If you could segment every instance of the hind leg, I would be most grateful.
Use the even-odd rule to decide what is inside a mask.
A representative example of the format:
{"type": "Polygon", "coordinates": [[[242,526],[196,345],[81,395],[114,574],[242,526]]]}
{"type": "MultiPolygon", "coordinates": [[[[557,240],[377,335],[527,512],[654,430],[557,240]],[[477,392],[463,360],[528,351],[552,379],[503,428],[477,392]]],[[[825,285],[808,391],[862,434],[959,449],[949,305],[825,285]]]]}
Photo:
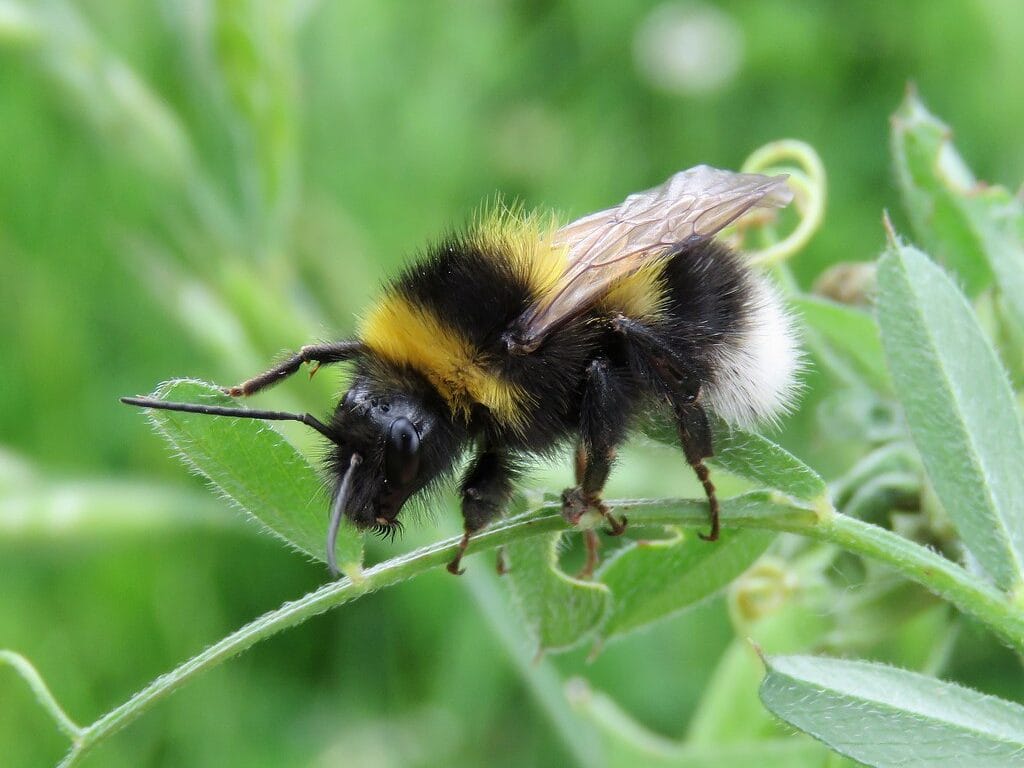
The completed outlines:
{"type": "Polygon", "coordinates": [[[704,459],[713,456],[712,436],[706,413],[700,402],[700,381],[652,329],[637,321],[620,316],[613,323],[613,327],[626,338],[638,375],[648,377],[672,407],[675,415],[678,432],[686,460],[701,482],[709,504],[710,532],[699,536],[704,540],[715,541],[720,535],[719,502],[704,459]]]}
{"type": "Polygon", "coordinates": [[[694,471],[702,485],[709,503],[710,532],[697,534],[705,541],[714,541],[718,539],[720,530],[719,507],[715,486],[710,479],[709,472],[703,460],[713,455],[712,438],[706,413],[697,402],[679,404],[676,408],[677,423],[680,439],[687,462],[694,471]]]}

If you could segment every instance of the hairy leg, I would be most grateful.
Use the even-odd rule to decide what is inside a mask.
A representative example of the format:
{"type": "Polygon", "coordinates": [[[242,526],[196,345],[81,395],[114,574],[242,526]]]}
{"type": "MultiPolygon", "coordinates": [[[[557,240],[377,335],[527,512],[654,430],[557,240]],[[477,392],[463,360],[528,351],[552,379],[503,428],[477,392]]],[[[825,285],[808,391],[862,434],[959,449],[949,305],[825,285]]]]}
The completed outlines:
{"type": "Polygon", "coordinates": [[[720,530],[718,498],[708,470],[703,460],[713,455],[712,437],[706,413],[700,403],[700,381],[687,371],[686,365],[664,343],[655,332],[642,323],[625,317],[618,317],[612,326],[627,339],[634,367],[638,373],[652,380],[672,407],[676,418],[678,432],[686,459],[701,483],[709,503],[710,533],[700,535],[703,540],[716,541],[720,530]]]}
{"type": "Polygon", "coordinates": [[[449,572],[456,575],[461,574],[460,563],[472,535],[485,527],[504,512],[512,495],[516,472],[512,461],[506,453],[484,448],[476,457],[463,479],[461,488],[464,531],[457,555],[447,566],[449,572]]]}
{"type": "Polygon", "coordinates": [[[616,454],[617,447],[625,438],[629,417],[629,399],[622,382],[615,375],[606,359],[600,358],[592,361],[587,370],[587,379],[581,406],[581,442],[577,452],[577,486],[563,492],[563,514],[568,522],[576,524],[587,509],[592,508],[600,512],[609,523],[609,534],[619,535],[625,530],[626,519],[616,520],[600,498],[616,454]]]}
{"type": "Polygon", "coordinates": [[[676,409],[678,431],[686,460],[694,471],[702,485],[709,503],[710,533],[698,535],[706,541],[714,541],[718,539],[720,530],[719,507],[715,486],[710,479],[709,472],[703,460],[713,455],[711,431],[706,414],[698,402],[680,404],[676,409]]]}
{"type": "Polygon", "coordinates": [[[226,390],[227,394],[233,397],[246,396],[254,394],[273,385],[295,373],[305,363],[315,363],[316,367],[312,370],[311,375],[322,365],[348,361],[363,353],[364,347],[360,341],[344,341],[331,343],[302,346],[299,352],[264,372],[226,390]]]}

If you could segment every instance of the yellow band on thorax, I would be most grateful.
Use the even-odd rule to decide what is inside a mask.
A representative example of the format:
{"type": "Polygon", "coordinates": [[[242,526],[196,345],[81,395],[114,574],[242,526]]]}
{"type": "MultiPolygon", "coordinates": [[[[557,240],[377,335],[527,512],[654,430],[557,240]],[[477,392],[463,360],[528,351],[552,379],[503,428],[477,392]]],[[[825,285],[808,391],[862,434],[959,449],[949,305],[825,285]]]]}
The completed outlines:
{"type": "Polygon", "coordinates": [[[360,336],[363,342],[375,355],[388,362],[412,368],[421,374],[433,385],[455,414],[467,419],[474,403],[485,405],[500,422],[513,426],[522,422],[525,395],[520,388],[505,380],[489,366],[484,356],[457,331],[447,326],[428,309],[414,304],[400,295],[390,294],[385,296],[363,321],[360,336]]]}

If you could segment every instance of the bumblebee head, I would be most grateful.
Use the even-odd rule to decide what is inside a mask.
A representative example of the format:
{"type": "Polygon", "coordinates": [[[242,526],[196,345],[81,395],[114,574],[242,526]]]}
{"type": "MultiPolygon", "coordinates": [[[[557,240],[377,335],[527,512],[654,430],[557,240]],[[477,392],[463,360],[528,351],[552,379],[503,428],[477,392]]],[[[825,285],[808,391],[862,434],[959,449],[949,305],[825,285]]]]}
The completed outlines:
{"type": "Polygon", "coordinates": [[[399,516],[406,501],[449,471],[458,455],[466,436],[464,430],[455,424],[443,404],[420,382],[387,382],[363,372],[355,377],[351,387],[336,408],[328,427],[335,438],[327,460],[335,481],[328,545],[329,564],[333,565],[333,540],[342,515],[361,529],[369,529],[385,536],[394,536],[401,528],[399,516]]]}

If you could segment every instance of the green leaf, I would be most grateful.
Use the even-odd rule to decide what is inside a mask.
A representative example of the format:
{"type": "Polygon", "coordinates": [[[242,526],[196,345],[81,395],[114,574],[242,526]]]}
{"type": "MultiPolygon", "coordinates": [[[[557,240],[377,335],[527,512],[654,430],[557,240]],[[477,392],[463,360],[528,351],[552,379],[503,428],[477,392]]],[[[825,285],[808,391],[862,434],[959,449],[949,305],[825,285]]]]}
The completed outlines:
{"type": "Polygon", "coordinates": [[[785,561],[768,556],[761,559],[730,586],[728,598],[736,636],[721,655],[687,727],[686,738],[690,744],[741,743],[782,734],[781,724],[761,705],[757,692],[765,670],[756,647],[768,648],[777,653],[798,652],[832,642],[837,623],[834,607],[835,597],[826,586],[826,572],[833,572],[835,560],[827,548],[816,548],[797,558],[785,561]]]}
{"type": "Polygon", "coordinates": [[[126,534],[159,535],[189,528],[229,529],[242,526],[213,499],[197,490],[173,488],[152,483],[102,479],[59,482],[40,480],[0,494],[0,539],[57,538],[90,536],[107,538],[126,534]]]}
{"type": "Polygon", "coordinates": [[[708,461],[729,472],[752,481],[760,486],[778,490],[798,500],[817,501],[827,496],[827,486],[823,478],[800,460],[779,445],[758,434],[719,422],[715,427],[714,440],[715,455],[708,461]]]}
{"type": "Polygon", "coordinates": [[[0,10],[0,41],[14,40],[22,44],[26,55],[41,70],[49,85],[57,92],[66,111],[94,129],[96,137],[110,148],[116,158],[129,160],[156,180],[177,184],[185,182],[196,169],[195,151],[184,123],[168,102],[146,83],[135,69],[106,45],[73,3],[62,2],[21,4],[5,2],[0,10]]]}
{"type": "Polygon", "coordinates": [[[977,185],[976,179],[952,146],[950,128],[928,112],[913,89],[909,89],[904,100],[891,119],[891,146],[898,182],[915,236],[938,261],[954,270],[964,283],[968,293],[973,296],[988,286],[992,277],[981,240],[961,204],[964,194],[977,185]]]}
{"type": "MultiPolygon", "coordinates": [[[[602,764],[601,747],[596,729],[586,722],[566,704],[563,679],[556,665],[549,659],[537,659],[523,641],[522,626],[515,612],[509,611],[508,596],[496,574],[491,569],[474,567],[461,577],[478,610],[478,615],[473,617],[474,623],[482,618],[489,626],[512,666],[518,674],[525,689],[532,694],[537,711],[545,715],[552,730],[560,737],[567,752],[575,758],[575,763],[583,767],[602,764]]],[[[502,662],[496,663],[495,654],[482,654],[475,658],[462,660],[457,670],[446,670],[444,674],[445,685],[465,691],[462,681],[471,686],[478,684],[480,679],[499,671],[502,662]]],[[[460,642],[467,643],[463,637],[460,642]]]]}
{"type": "Polygon", "coordinates": [[[908,768],[940,766],[972,768],[993,768],[1024,764],[1024,707],[949,683],[879,664],[806,656],[783,656],[767,658],[767,672],[759,692],[766,707],[795,727],[814,736],[842,754],[871,766],[908,768]]]}
{"type": "Polygon", "coordinates": [[[1024,328],[1024,203],[1004,188],[979,183],[953,147],[950,128],[927,111],[914,91],[910,91],[892,119],[892,143],[898,177],[915,235],[938,260],[954,269],[963,280],[972,296],[988,285],[993,276],[1011,316],[1018,327],[1024,328]]]}
{"type": "Polygon", "coordinates": [[[935,491],[968,548],[1000,588],[1011,589],[1021,582],[1024,563],[1024,434],[1010,385],[992,347],[979,326],[969,305],[943,271],[916,249],[896,244],[880,261],[879,319],[889,366],[915,442],[935,491]]]}
{"type": "Polygon", "coordinates": [[[793,300],[793,304],[805,321],[825,339],[833,349],[843,355],[854,367],[859,375],[872,387],[883,392],[891,391],[891,382],[887,371],[877,323],[869,313],[856,308],[813,296],[802,296],[793,300]]]}
{"type": "MultiPolygon", "coordinates": [[[[186,464],[210,481],[214,488],[288,544],[318,560],[323,560],[329,505],[323,484],[309,463],[277,432],[265,423],[256,420],[209,416],[150,409],[149,417],[155,428],[172,446],[186,464]]],[[[215,405],[239,405],[213,385],[195,380],[175,380],[161,386],[153,396],[159,399],[215,405]]],[[[361,537],[352,525],[345,523],[338,536],[338,560],[347,574],[358,572],[362,557],[361,537]]]]}
{"type": "Polygon", "coordinates": [[[593,690],[582,680],[576,679],[569,682],[567,693],[573,708],[597,726],[602,736],[603,753],[609,768],[633,768],[637,766],[661,766],[668,768],[821,768],[828,753],[821,745],[803,737],[776,738],[721,745],[693,745],[671,740],[651,731],[639,723],[605,694],[593,690]]]}
{"type": "Polygon", "coordinates": [[[578,645],[593,633],[607,615],[610,605],[610,591],[604,584],[572,578],[560,570],[558,563],[558,546],[562,533],[555,533],[509,544],[504,551],[513,591],[525,620],[538,644],[538,653],[567,650],[578,645]]]}
{"type": "Polygon", "coordinates": [[[612,610],[599,634],[601,642],[616,637],[691,607],[716,594],[750,566],[765,551],[777,534],[769,531],[747,530],[724,530],[716,543],[702,542],[696,535],[674,529],[672,538],[631,543],[604,563],[597,576],[600,581],[609,587],[613,596],[612,610]]]}
{"type": "MultiPolygon", "coordinates": [[[[821,476],[782,447],[760,435],[726,423],[718,418],[713,421],[713,439],[714,455],[708,462],[732,474],[749,480],[758,486],[778,490],[796,499],[807,501],[816,501],[827,496],[827,485],[821,476]]],[[[664,422],[655,422],[646,426],[645,431],[652,439],[678,447],[678,438],[675,426],[664,422]]]]}
{"type": "Polygon", "coordinates": [[[979,237],[1006,309],[1018,329],[1024,329],[1024,233],[1024,203],[999,185],[977,189],[962,199],[962,206],[979,237]]]}

